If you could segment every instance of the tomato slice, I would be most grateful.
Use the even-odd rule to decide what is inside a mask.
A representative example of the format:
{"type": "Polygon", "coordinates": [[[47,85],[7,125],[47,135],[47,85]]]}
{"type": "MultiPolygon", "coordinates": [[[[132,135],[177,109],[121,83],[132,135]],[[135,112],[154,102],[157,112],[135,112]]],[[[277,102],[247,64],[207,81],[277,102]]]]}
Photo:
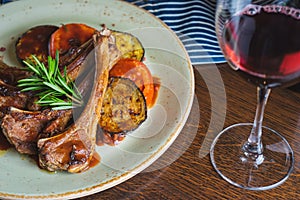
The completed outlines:
{"type": "Polygon", "coordinates": [[[96,29],[89,26],[85,24],[75,23],[69,23],[71,24],[67,24],[63,25],[59,28],[53,33],[52,34],[49,41],[49,53],[54,59],[56,52],[56,50],[58,50],[60,55],[65,54],[72,48],[76,48],[80,46],[92,38],[93,35],[96,31],[96,29]]]}
{"type": "Polygon", "coordinates": [[[147,106],[149,108],[153,106],[154,102],[154,85],[153,78],[150,71],[144,63],[139,61],[135,59],[127,58],[123,58],[118,61],[113,67],[110,71],[110,76],[116,76],[121,77],[128,78],[135,82],[135,83],[143,93],[145,97],[147,106]]]}

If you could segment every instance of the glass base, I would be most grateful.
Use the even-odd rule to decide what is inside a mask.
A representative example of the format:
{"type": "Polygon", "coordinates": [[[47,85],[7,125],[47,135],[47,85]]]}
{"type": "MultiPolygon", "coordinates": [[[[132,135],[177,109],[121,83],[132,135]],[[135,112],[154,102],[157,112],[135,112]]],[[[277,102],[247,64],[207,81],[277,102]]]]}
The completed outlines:
{"type": "Polygon", "coordinates": [[[280,134],[269,128],[263,127],[262,132],[263,154],[259,155],[256,159],[250,158],[242,151],[242,146],[247,140],[253,125],[252,123],[239,123],[231,126],[225,129],[215,138],[210,151],[210,157],[213,166],[220,176],[230,183],[238,187],[251,190],[264,190],[273,188],[283,183],[289,176],[293,169],[294,159],[293,151],[287,141],[280,134]]]}

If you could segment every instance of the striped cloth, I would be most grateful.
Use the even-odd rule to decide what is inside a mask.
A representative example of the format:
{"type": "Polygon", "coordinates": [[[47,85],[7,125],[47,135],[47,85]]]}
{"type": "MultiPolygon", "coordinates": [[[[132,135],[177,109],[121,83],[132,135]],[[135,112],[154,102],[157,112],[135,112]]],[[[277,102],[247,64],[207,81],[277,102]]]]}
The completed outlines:
{"type": "Polygon", "coordinates": [[[215,34],[214,23],[216,0],[127,0],[127,1],[147,10],[162,20],[176,33],[183,43],[190,56],[193,65],[208,63],[217,63],[226,62],[219,47],[215,34]]]}
{"type": "MultiPolygon", "coordinates": [[[[159,18],[169,26],[178,36],[181,40],[190,56],[193,65],[211,63],[218,63],[225,62],[225,60],[220,49],[216,38],[214,26],[214,21],[216,0],[126,0],[126,1],[136,5],[150,12],[159,18]]],[[[1,0],[1,3],[9,2],[14,0],[1,0]]]]}

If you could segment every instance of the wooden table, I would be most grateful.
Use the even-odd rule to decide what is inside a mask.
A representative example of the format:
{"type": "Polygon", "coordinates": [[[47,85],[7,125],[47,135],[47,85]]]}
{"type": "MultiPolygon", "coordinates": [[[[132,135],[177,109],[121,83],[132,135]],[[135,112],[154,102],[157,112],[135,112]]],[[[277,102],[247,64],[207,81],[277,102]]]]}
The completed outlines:
{"type": "Polygon", "coordinates": [[[210,162],[209,154],[207,153],[212,137],[216,134],[224,127],[240,122],[252,122],[254,115],[256,103],[256,87],[252,85],[239,77],[234,71],[229,68],[227,64],[221,64],[216,67],[215,65],[203,65],[194,67],[196,85],[195,90],[195,99],[191,113],[187,122],[181,133],[171,147],[167,150],[165,154],[146,170],[123,183],[112,188],[96,194],[82,198],[94,200],[99,199],[300,199],[300,93],[289,90],[289,89],[277,88],[273,90],[269,99],[265,114],[264,124],[278,131],[284,135],[291,145],[295,154],[295,167],[293,172],[287,181],[280,186],[271,190],[261,191],[249,191],[238,188],[231,185],[218,176],[210,162]],[[178,158],[172,161],[177,155],[178,158]]]}

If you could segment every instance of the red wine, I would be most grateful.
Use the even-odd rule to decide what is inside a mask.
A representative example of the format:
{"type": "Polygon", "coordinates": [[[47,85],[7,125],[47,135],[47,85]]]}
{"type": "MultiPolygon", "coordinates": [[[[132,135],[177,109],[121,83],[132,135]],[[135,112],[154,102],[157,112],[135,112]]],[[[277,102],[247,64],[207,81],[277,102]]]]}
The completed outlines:
{"type": "Polygon", "coordinates": [[[232,66],[247,74],[247,78],[259,84],[265,84],[271,87],[300,78],[300,10],[288,7],[270,5],[266,6],[250,5],[240,13],[232,17],[228,23],[226,23],[221,40],[224,53],[228,59],[232,66]]]}

